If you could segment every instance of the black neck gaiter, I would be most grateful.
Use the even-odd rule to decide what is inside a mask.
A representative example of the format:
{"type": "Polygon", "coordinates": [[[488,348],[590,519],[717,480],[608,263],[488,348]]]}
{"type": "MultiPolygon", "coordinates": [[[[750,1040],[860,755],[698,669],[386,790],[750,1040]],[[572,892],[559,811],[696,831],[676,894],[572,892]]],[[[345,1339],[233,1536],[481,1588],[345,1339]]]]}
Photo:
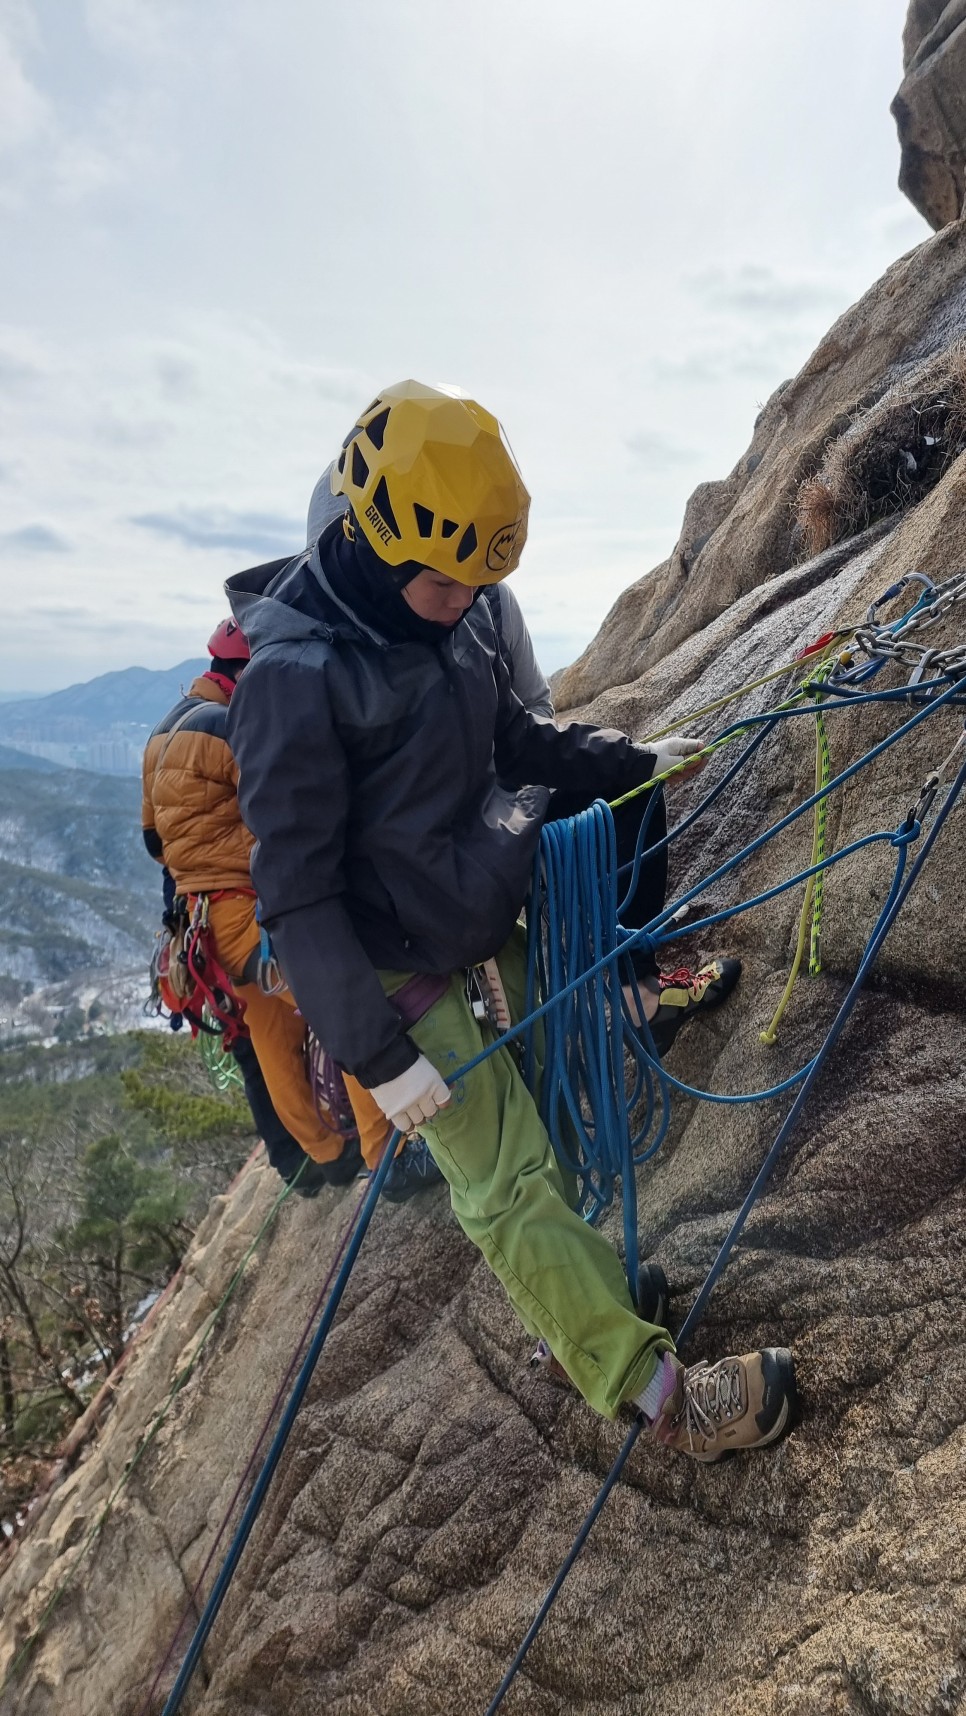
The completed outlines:
{"type": "Polygon", "coordinates": [[[350,541],[341,530],[334,534],[334,539],[323,560],[322,568],[332,589],[342,603],[362,622],[390,643],[415,642],[438,644],[451,635],[459,623],[445,625],[423,619],[413,611],[403,596],[403,589],[423,568],[419,562],[407,562],[396,568],[382,561],[358,529],[355,541],[350,541]]]}

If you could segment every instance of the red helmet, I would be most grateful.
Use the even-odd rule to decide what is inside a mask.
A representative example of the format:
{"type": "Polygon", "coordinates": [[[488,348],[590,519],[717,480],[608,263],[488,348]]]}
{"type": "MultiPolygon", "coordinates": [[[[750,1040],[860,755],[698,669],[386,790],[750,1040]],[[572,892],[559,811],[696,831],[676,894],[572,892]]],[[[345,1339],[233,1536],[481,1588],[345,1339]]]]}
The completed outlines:
{"type": "Polygon", "coordinates": [[[208,640],[207,648],[212,657],[228,661],[234,660],[249,661],[251,654],[247,638],[234,618],[230,617],[221,622],[208,640]]]}

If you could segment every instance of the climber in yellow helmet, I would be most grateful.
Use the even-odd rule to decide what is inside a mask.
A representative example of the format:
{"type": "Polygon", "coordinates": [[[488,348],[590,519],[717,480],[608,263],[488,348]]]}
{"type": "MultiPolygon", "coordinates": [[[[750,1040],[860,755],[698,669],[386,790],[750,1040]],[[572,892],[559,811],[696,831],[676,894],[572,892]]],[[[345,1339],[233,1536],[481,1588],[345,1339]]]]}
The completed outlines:
{"type": "MultiPolygon", "coordinates": [[[[256,836],[252,874],[283,971],[321,1043],[404,1132],[419,1130],[449,1185],[454,1214],[500,1279],[527,1331],[544,1341],[585,1399],[609,1418],[628,1403],[646,1416],[658,1440],[703,1460],[776,1441],[793,1421],[794,1377],[791,1355],[780,1347],[683,1368],[667,1330],[637,1315],[616,1252],[573,1211],[535,1102],[505,1046],[449,1089],[446,1082],[492,1038],[466,977],[489,961],[495,1010],[522,1017],[526,971],[517,923],[544,821],[625,793],[686,758],[695,745],[676,738],[646,750],[617,732],[534,716],[517,699],[485,590],[517,569],[526,539],[530,497],[498,421],[471,398],[409,380],[380,393],[353,424],[333,469],[332,488],[347,503],[302,555],[237,575],[227,585],[233,609],[252,646],[252,661],[232,701],[230,726],[245,820],[256,836]]],[[[631,955],[655,1045],[664,1054],[681,1026],[727,998],[741,967],[730,959],[664,979],[650,955],[631,955]]],[[[647,856],[626,926],[644,925],[664,903],[664,849],[647,856]]],[[[634,840],[640,813],[631,803],[617,837],[634,840]]]]}

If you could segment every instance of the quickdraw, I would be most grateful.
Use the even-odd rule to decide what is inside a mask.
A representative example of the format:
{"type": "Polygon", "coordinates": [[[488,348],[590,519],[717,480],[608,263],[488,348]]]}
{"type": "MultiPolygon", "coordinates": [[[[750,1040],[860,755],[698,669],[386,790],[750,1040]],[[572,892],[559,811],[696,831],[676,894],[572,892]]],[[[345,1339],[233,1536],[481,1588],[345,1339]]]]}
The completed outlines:
{"type": "Polygon", "coordinates": [[[272,996],[285,992],[289,987],[281,970],[269,933],[262,922],[260,901],[256,901],[256,918],[259,934],[259,945],[256,969],[256,981],[261,991],[267,995],[272,996]]]}

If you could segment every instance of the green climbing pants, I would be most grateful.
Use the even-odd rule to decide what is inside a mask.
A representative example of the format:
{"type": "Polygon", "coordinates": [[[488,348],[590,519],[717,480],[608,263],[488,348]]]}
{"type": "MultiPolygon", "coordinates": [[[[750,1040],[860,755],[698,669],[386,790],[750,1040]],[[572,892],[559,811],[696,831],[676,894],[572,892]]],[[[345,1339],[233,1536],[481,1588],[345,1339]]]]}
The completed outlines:
{"type": "MultiPolygon", "coordinates": [[[[611,1245],[572,1210],[567,1184],[533,1100],[510,1050],[502,1046],[486,1061],[454,1084],[450,1104],[420,1128],[432,1155],[449,1184],[453,1212],[501,1282],[529,1334],[542,1337],[586,1400],[609,1419],[648,1383],[659,1352],[674,1349],[669,1335],[637,1318],[620,1261],[611,1245]]],[[[463,973],[455,973],[445,994],[407,1034],[447,1080],[494,1038],[489,1026],[476,1021],[466,996],[463,973]]],[[[515,935],[497,958],[512,1017],[519,1021],[525,1009],[525,949],[522,935],[515,935]]],[[[387,994],[401,987],[411,973],[381,971],[380,978],[387,994]]]]}

